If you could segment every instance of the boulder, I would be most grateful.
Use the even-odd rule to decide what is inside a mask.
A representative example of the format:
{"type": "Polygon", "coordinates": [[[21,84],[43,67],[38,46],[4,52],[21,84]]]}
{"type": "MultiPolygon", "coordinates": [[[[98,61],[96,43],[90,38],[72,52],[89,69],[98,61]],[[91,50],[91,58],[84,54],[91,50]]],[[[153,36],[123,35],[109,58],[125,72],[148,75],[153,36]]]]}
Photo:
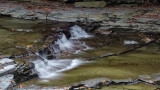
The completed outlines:
{"type": "Polygon", "coordinates": [[[14,79],[16,83],[18,83],[29,80],[35,78],[39,77],[38,76],[38,74],[33,71],[35,66],[34,63],[30,63],[28,62],[23,64],[18,66],[16,71],[14,73],[14,79]]]}
{"type": "Polygon", "coordinates": [[[98,8],[102,8],[106,6],[106,2],[104,1],[94,1],[90,2],[76,2],[75,5],[77,7],[85,7],[90,8],[91,7],[98,8]]]}

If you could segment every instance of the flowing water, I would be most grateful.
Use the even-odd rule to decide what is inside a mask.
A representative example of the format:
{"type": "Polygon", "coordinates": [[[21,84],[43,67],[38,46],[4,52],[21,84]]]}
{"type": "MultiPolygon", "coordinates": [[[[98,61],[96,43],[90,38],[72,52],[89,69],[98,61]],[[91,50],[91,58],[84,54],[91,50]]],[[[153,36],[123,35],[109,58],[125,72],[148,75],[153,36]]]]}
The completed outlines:
{"type": "Polygon", "coordinates": [[[39,77],[43,79],[45,78],[48,79],[53,79],[58,78],[56,77],[60,75],[60,71],[61,72],[72,69],[83,63],[84,63],[84,61],[77,59],[72,59],[74,60],[68,59],[61,59],[55,60],[57,59],[51,60],[46,60],[46,59],[44,60],[48,63],[47,64],[42,61],[38,60],[34,62],[35,64],[35,70],[39,73],[39,77]]]}
{"type": "MultiPolygon", "coordinates": [[[[139,48],[131,52],[117,56],[113,56],[101,58],[96,59],[88,62],[91,58],[101,56],[105,54],[112,53],[119,53],[124,51],[129,50],[141,44],[150,42],[155,39],[159,39],[160,40],[159,36],[154,33],[149,34],[141,33],[130,33],[124,32],[122,33],[116,32],[109,35],[94,35],[96,36],[88,35],[80,26],[74,25],[76,26],[71,27],[70,34],[71,32],[71,38],[66,38],[65,34],[60,34],[58,40],[54,43],[50,49],[52,53],[58,56],[56,59],[51,60],[47,60],[45,56],[42,56],[47,64],[40,60],[33,61],[35,64],[35,69],[38,73],[40,78],[32,80],[24,83],[27,85],[45,85],[56,86],[72,84],[81,81],[95,78],[104,77],[111,79],[124,79],[128,78],[137,79],[141,75],[149,75],[155,73],[160,73],[160,54],[160,46],[155,43],[150,44],[150,45],[139,48]],[[62,59],[57,59],[60,57],[62,59]],[[92,47],[92,49],[89,48],[92,47]]],[[[29,45],[37,46],[36,45],[42,44],[43,32],[44,28],[40,29],[39,27],[35,27],[40,21],[32,21],[9,18],[0,18],[0,33],[0,54],[2,55],[9,56],[7,55],[26,53],[27,51],[21,48],[16,47],[26,47],[29,45]]],[[[18,63],[28,59],[20,58],[19,60],[13,59],[18,63]]],[[[33,59],[31,56],[29,59],[33,59]]],[[[138,86],[143,86],[142,84],[138,86]]]]}
{"type": "Polygon", "coordinates": [[[82,28],[76,25],[70,28],[72,29],[70,31],[71,35],[71,39],[75,39],[88,38],[93,36],[87,34],[82,28]]]}
{"type": "MultiPolygon", "coordinates": [[[[58,59],[48,60],[45,58],[44,57],[45,62],[46,62],[45,64],[44,61],[42,61],[38,60],[34,62],[35,66],[35,69],[38,73],[40,78],[48,78],[53,79],[60,75],[58,73],[71,69],[72,69],[83,63],[87,62],[82,60],[76,59],[58,59]]],[[[56,53],[57,54],[65,52],[75,51],[73,52],[77,53],[77,51],[81,52],[81,49],[88,49],[88,47],[84,42],[80,42],[78,39],[82,38],[86,38],[91,36],[89,35],[80,27],[76,25],[72,27],[71,28],[71,32],[70,30],[71,35],[70,39],[67,39],[65,35],[66,34],[62,34],[58,36],[61,37],[56,41],[55,42],[53,46],[53,49],[50,50],[55,50],[51,52],[53,52],[54,55],[56,53]],[[74,49],[79,47],[84,47],[82,48],[76,49],[74,49]],[[75,40],[72,40],[73,39],[75,40]]]]}

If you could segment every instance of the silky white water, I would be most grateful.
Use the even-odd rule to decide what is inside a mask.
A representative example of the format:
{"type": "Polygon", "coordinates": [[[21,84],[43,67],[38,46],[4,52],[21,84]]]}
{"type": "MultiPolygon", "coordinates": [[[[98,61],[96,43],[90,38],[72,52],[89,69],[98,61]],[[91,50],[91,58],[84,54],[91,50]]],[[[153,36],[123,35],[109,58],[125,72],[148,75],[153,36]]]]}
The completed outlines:
{"type": "Polygon", "coordinates": [[[68,59],[60,59],[58,60],[46,60],[47,64],[40,60],[38,60],[34,62],[35,64],[35,70],[38,71],[39,77],[42,78],[53,78],[58,75],[59,75],[59,73],[64,71],[72,69],[83,63],[84,63],[84,61],[77,59],[70,60],[68,59]]]}
{"type": "MultiPolygon", "coordinates": [[[[38,73],[40,78],[51,78],[53,79],[54,77],[59,76],[60,72],[61,72],[72,69],[86,62],[86,61],[81,60],[77,59],[72,59],[74,60],[68,59],[56,59],[50,60],[44,59],[44,61],[40,60],[38,60],[34,62],[35,66],[35,69],[38,73]]],[[[66,38],[65,34],[60,35],[60,38],[52,45],[53,47],[54,52],[53,50],[53,52],[57,54],[57,53],[68,52],[75,49],[75,53],[77,53],[81,51],[80,49],[78,50],[74,48],[81,47],[83,47],[83,49],[89,49],[89,47],[83,42],[81,42],[77,39],[86,38],[90,37],[90,35],[89,35],[80,27],[76,25],[72,27],[71,28],[70,32],[71,34],[71,38],[69,39],[66,38]],[[75,40],[72,40],[73,39],[75,40]]]]}
{"type": "Polygon", "coordinates": [[[54,53],[59,53],[63,51],[67,51],[73,48],[73,46],[74,46],[72,41],[68,40],[65,35],[66,34],[62,34],[61,38],[59,39],[55,42],[56,43],[53,45],[57,47],[54,47],[54,53]]]}
{"type": "Polygon", "coordinates": [[[92,36],[87,33],[80,27],[76,25],[70,28],[72,29],[70,31],[71,35],[71,39],[78,39],[91,37],[92,36]]]}

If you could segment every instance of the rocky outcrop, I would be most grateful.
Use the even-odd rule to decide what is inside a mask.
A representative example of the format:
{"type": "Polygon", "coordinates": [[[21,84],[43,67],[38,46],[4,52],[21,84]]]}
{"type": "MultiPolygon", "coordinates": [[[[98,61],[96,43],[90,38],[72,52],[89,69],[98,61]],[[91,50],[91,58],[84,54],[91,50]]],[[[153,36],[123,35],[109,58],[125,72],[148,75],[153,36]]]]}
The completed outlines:
{"type": "Polygon", "coordinates": [[[101,22],[99,21],[100,22],[91,21],[93,22],[88,22],[88,20],[84,20],[86,21],[77,21],[76,24],[82,27],[85,31],[89,32],[93,32],[97,30],[101,27],[101,22]]]}
{"type": "Polygon", "coordinates": [[[29,62],[19,65],[16,64],[12,59],[4,58],[5,59],[0,59],[0,89],[5,90],[13,90],[13,89],[16,84],[17,83],[18,83],[29,80],[35,78],[39,77],[38,76],[36,72],[34,72],[34,65],[33,63],[29,63],[29,62]]]}
{"type": "Polygon", "coordinates": [[[15,85],[15,83],[13,79],[14,75],[13,74],[16,70],[16,66],[17,66],[15,62],[13,60],[5,58],[1,59],[0,60],[0,89],[5,90],[12,90],[14,85],[15,85]]]}
{"type": "Polygon", "coordinates": [[[90,2],[76,2],[75,5],[77,7],[88,7],[86,8],[91,7],[98,8],[102,8],[106,6],[106,2],[104,1],[94,1],[90,2]]]}
{"type": "Polygon", "coordinates": [[[103,89],[104,86],[115,85],[128,85],[140,83],[154,85],[158,85],[159,87],[160,83],[159,84],[160,80],[160,76],[159,76],[160,74],[154,74],[150,75],[140,75],[138,79],[132,80],[131,78],[127,79],[115,80],[111,80],[107,78],[97,78],[84,81],[80,82],[81,83],[70,87],[69,90],[79,90],[90,89],[88,90],[93,89],[103,89]]]}
{"type": "Polygon", "coordinates": [[[26,62],[28,63],[25,63],[21,65],[19,65],[14,73],[14,79],[16,83],[18,83],[26,81],[31,79],[39,77],[38,76],[38,74],[34,72],[34,67],[35,67],[33,63],[32,63],[26,62]]]}
{"type": "MultiPolygon", "coordinates": [[[[46,15],[47,15],[47,19],[50,20],[61,21],[70,22],[74,22],[80,20],[82,21],[86,19],[84,18],[88,18],[88,20],[93,20],[97,21],[106,20],[107,17],[105,15],[104,16],[100,10],[88,10],[86,13],[86,11],[76,10],[72,9],[74,8],[62,8],[57,11],[58,10],[54,10],[54,9],[49,11],[49,12],[42,9],[27,9],[26,7],[19,5],[17,5],[11,8],[12,7],[6,7],[13,4],[14,3],[0,3],[0,4],[2,8],[0,10],[0,15],[3,16],[7,16],[5,15],[10,16],[15,18],[28,19],[46,19],[46,15]],[[87,12],[89,11],[89,13],[87,12]]],[[[101,2],[99,3],[103,3],[103,4],[105,3],[101,2]]]]}

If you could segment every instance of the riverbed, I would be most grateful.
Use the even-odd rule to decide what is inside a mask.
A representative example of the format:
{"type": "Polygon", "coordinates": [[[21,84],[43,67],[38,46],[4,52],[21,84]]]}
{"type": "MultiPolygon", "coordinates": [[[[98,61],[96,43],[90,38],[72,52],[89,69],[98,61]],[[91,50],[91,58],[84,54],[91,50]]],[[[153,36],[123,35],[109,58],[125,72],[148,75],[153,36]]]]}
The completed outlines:
{"type": "MultiPolygon", "coordinates": [[[[71,53],[62,53],[62,57],[58,57],[57,62],[67,63],[62,67],[62,69],[58,75],[47,78],[46,77],[33,79],[22,83],[28,86],[35,85],[46,86],[59,87],[66,86],[70,86],[81,82],[87,80],[91,79],[104,77],[113,80],[122,80],[129,79],[134,80],[141,77],[139,75],[151,75],[156,73],[158,78],[160,73],[159,67],[160,62],[159,60],[160,58],[159,53],[160,55],[159,38],[158,33],[134,32],[124,32],[122,28],[122,32],[118,32],[106,31],[110,33],[102,35],[98,33],[87,33],[93,36],[89,37],[85,37],[76,39],[81,46],[76,48],[75,50],[80,50],[77,54],[73,49],[71,53]],[[70,65],[71,60],[75,60],[76,65],[68,69],[65,65],[70,65]],[[84,42],[87,47],[82,47],[84,42]]],[[[46,27],[40,28],[35,26],[44,25],[40,23],[46,22],[42,20],[27,20],[17,19],[5,17],[0,17],[0,24],[0,52],[3,57],[8,57],[12,55],[19,55],[23,54],[28,53],[27,48],[33,47],[39,45],[41,46],[33,50],[35,52],[40,49],[45,47],[43,41],[43,37],[47,34],[45,33],[46,27]]],[[[14,58],[16,63],[22,63],[26,60],[33,61],[35,61],[35,56],[28,57],[14,58]]],[[[156,88],[159,86],[154,86],[145,85],[144,84],[144,88],[150,87],[151,88],[156,88]]],[[[59,64],[56,64],[56,59],[52,59],[55,61],[48,61],[48,63],[54,63],[53,66],[59,64]]],[[[70,51],[71,48],[67,46],[63,48],[69,48],[64,52],[70,51]]],[[[38,61],[33,63],[38,63],[42,61],[38,61]]],[[[105,88],[114,88],[111,86],[105,88]]],[[[49,27],[48,31],[50,29],[54,27],[49,27]]],[[[130,87],[135,88],[134,85],[130,87]]],[[[139,87],[143,86],[138,84],[139,87]]],[[[70,43],[70,40],[66,42],[70,43]]],[[[78,42],[73,42],[76,43],[78,42]]],[[[68,45],[71,46],[73,45],[68,45]]],[[[124,87],[119,87],[122,88],[124,87]]]]}

